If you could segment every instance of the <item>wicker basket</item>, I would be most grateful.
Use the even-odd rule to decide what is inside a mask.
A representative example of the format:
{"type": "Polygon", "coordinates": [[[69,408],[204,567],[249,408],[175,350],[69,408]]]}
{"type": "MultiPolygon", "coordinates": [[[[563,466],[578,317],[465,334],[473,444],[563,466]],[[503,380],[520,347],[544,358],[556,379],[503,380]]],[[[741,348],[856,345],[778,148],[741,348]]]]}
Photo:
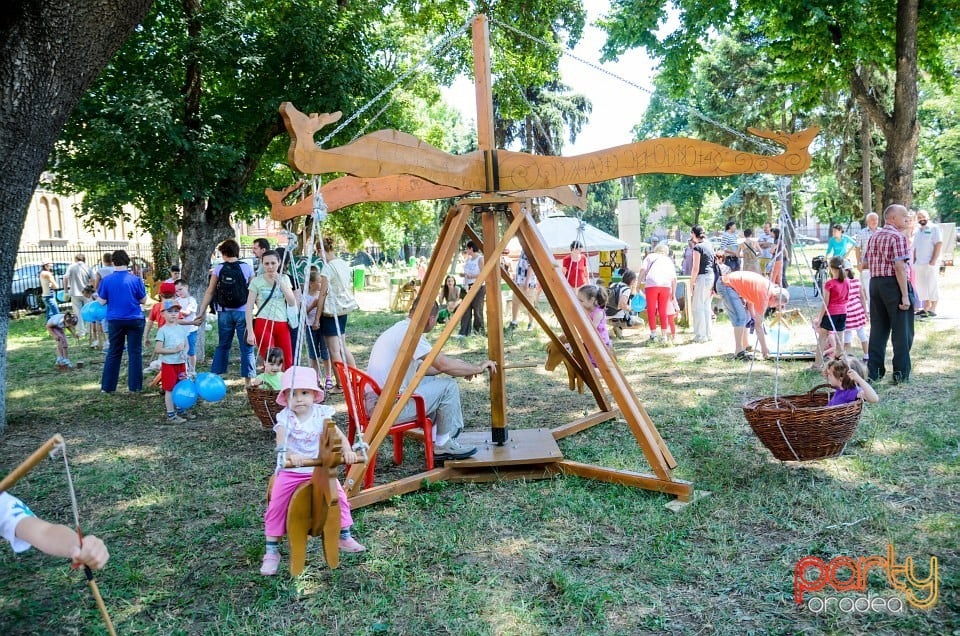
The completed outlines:
{"type": "Polygon", "coordinates": [[[264,430],[272,430],[276,422],[276,416],[284,407],[278,404],[276,400],[279,391],[257,387],[248,387],[246,390],[249,403],[254,413],[259,419],[264,430]]]}
{"type": "Polygon", "coordinates": [[[806,461],[833,457],[840,454],[855,432],[862,411],[862,400],[835,406],[826,406],[831,394],[818,391],[823,388],[832,389],[828,384],[821,384],[805,394],[760,398],[743,405],[744,415],[757,436],[776,458],[782,461],[806,461]]]}

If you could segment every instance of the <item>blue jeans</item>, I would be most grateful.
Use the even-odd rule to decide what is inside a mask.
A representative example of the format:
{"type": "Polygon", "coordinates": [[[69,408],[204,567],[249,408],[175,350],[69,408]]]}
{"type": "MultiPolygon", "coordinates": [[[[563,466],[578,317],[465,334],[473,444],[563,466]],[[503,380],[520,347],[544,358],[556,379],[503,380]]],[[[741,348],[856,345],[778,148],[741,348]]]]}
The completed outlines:
{"type": "Polygon", "coordinates": [[[724,284],[722,280],[718,280],[716,286],[717,290],[721,296],[732,326],[735,327],[744,327],[749,320],[749,316],[745,307],[742,299],[733,288],[724,284]]]}
{"type": "Polygon", "coordinates": [[[224,374],[227,370],[234,334],[236,334],[240,349],[241,377],[246,378],[255,377],[255,367],[254,348],[246,342],[246,336],[245,311],[229,310],[220,310],[218,314],[218,344],[215,350],[211,367],[211,371],[215,374],[224,374]]]}
{"type": "Polygon", "coordinates": [[[109,347],[104,364],[101,381],[101,391],[111,393],[116,391],[123,352],[125,338],[128,357],[128,390],[132,392],[140,392],[143,388],[142,344],[145,320],[141,319],[107,320],[108,328],[109,347]]]}
{"type": "Polygon", "coordinates": [[[44,302],[45,306],[46,319],[49,320],[53,316],[60,313],[58,306],[55,299],[55,294],[44,296],[42,298],[44,302]]]}

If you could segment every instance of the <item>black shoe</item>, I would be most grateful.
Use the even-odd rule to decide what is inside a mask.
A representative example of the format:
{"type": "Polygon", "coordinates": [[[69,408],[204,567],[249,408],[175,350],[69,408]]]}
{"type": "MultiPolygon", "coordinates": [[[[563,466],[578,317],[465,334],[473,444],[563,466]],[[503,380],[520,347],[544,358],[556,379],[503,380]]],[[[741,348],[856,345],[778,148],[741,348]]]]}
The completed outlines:
{"type": "Polygon", "coordinates": [[[927,317],[935,317],[938,315],[933,311],[927,310],[926,313],[927,317]]]}
{"type": "Polygon", "coordinates": [[[924,310],[920,310],[915,312],[914,316],[916,317],[914,318],[924,318],[928,317],[928,312],[924,310]]]}
{"type": "Polygon", "coordinates": [[[891,383],[894,386],[905,383],[909,380],[905,377],[898,373],[894,373],[892,378],[891,383]]]}

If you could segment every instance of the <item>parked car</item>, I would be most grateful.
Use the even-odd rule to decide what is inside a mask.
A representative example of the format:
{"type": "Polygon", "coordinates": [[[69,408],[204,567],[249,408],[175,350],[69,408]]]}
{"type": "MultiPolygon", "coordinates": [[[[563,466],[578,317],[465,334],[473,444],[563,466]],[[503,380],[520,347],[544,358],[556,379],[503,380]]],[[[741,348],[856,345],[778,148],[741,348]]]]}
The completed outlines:
{"type": "MultiPolygon", "coordinates": [[[[11,285],[11,291],[10,295],[11,309],[25,309],[33,311],[43,308],[43,303],[41,296],[41,284],[39,276],[41,269],[41,264],[30,264],[15,269],[11,285]]],[[[52,271],[59,285],[69,264],[62,262],[54,262],[52,271]]]]}
{"type": "Polygon", "coordinates": [[[806,247],[819,244],[821,242],[816,238],[804,235],[797,234],[795,237],[794,245],[798,247],[802,246],[806,247]]]}

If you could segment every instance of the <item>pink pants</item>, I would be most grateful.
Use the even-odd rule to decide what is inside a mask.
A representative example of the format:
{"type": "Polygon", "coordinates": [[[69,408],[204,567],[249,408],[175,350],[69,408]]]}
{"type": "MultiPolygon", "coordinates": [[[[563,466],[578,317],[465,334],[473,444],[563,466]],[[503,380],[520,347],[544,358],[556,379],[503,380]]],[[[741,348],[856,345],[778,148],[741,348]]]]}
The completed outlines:
{"type": "MultiPolygon", "coordinates": [[[[295,490],[302,484],[310,481],[313,472],[300,473],[288,470],[284,470],[276,475],[265,515],[265,536],[272,537],[283,537],[286,533],[286,518],[289,505],[295,490]]],[[[340,509],[341,529],[350,528],[353,524],[350,505],[339,481],[337,481],[338,502],[340,509]]]]}
{"type": "Polygon", "coordinates": [[[665,331],[668,327],[668,319],[667,315],[668,303],[670,299],[670,287],[655,287],[647,286],[645,289],[645,295],[647,306],[648,325],[651,332],[655,331],[657,326],[656,319],[659,315],[660,329],[665,331]]]}

